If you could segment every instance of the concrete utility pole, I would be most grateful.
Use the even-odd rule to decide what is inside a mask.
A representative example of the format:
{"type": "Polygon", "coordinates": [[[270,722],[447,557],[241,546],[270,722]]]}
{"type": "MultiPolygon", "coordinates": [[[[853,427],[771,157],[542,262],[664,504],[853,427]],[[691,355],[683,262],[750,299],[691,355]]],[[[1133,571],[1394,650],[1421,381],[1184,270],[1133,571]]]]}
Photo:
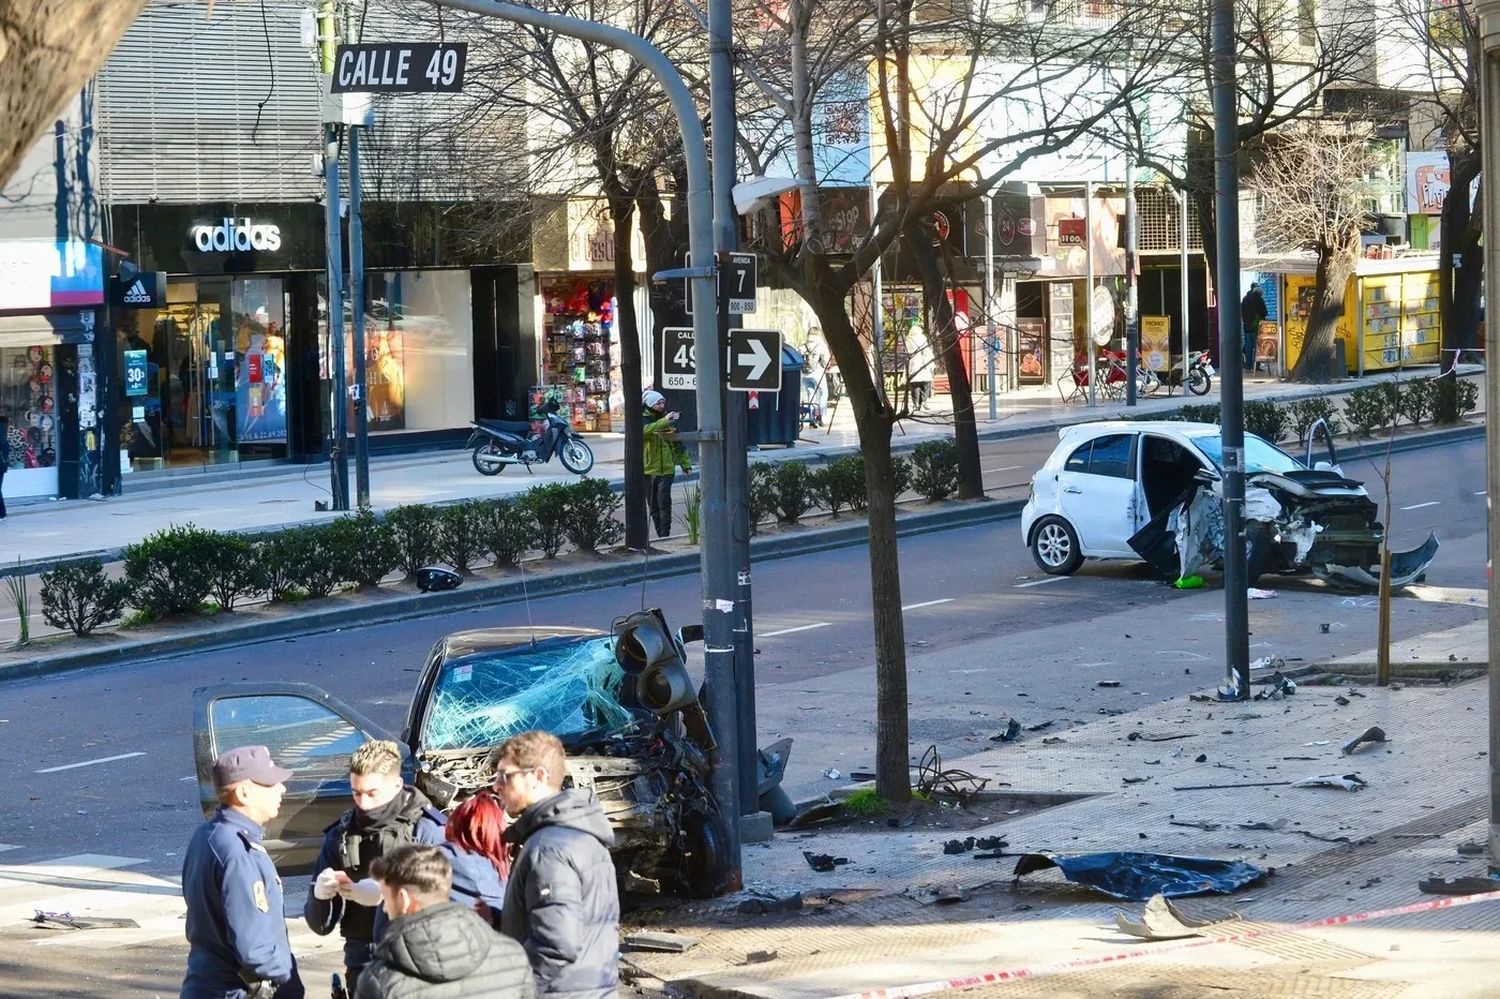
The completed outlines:
{"type": "MultiPolygon", "coordinates": [[[[339,155],[340,138],[338,125],[324,125],[323,170],[326,183],[325,211],[328,353],[329,374],[331,383],[330,491],[332,509],[342,511],[349,510],[349,496],[347,442],[347,394],[344,358],[342,227],[340,208],[339,155]]],[[[318,12],[318,39],[321,73],[326,76],[333,74],[337,41],[336,0],[321,0],[318,12]]]]}
{"type": "Polygon", "coordinates": [[[982,197],[985,214],[984,241],[985,263],[984,292],[984,305],[986,320],[986,344],[988,404],[988,418],[991,423],[997,422],[996,355],[997,351],[996,336],[994,288],[994,227],[995,221],[993,195],[987,192],[982,197]]]}
{"type": "Polygon", "coordinates": [[[1126,285],[1125,309],[1126,349],[1126,405],[1131,408],[1137,404],[1137,371],[1140,366],[1139,316],[1137,279],[1138,257],[1138,217],[1134,183],[1135,159],[1133,151],[1127,151],[1125,163],[1126,250],[1125,255],[1126,285]]]}
{"type": "MultiPolygon", "coordinates": [[[[365,277],[362,222],[362,198],[360,168],[361,125],[350,125],[347,131],[349,142],[349,289],[352,317],[352,351],[355,384],[352,399],[354,404],[355,502],[357,509],[370,508],[369,451],[367,389],[368,362],[365,323],[365,277]]],[[[350,10],[347,37],[356,42],[350,10]]]]}
{"type": "Polygon", "coordinates": [[[698,380],[697,413],[699,430],[691,438],[699,443],[703,525],[700,565],[706,682],[710,693],[708,713],[720,749],[711,777],[712,793],[729,820],[728,866],[723,887],[729,892],[740,889],[742,881],[738,828],[732,817],[738,803],[736,748],[738,722],[734,709],[734,648],[733,644],[734,580],[728,513],[724,497],[725,465],[723,422],[724,358],[718,350],[713,210],[706,142],[692,95],[671,62],[644,38],[608,25],[552,14],[493,0],[432,0],[437,5],[537,27],[619,49],[644,66],[661,85],[678,120],[688,181],[687,203],[693,321],[698,380]]]}
{"type": "Polygon", "coordinates": [[[1239,244],[1236,79],[1233,0],[1212,0],[1211,14],[1217,261],[1216,289],[1220,351],[1223,496],[1225,530],[1223,575],[1225,600],[1226,671],[1237,679],[1239,700],[1250,698],[1245,534],[1243,516],[1245,494],[1243,380],[1238,305],[1239,244]]]}
{"type": "MultiPolygon", "coordinates": [[[[1483,163],[1500,164],[1500,84],[1500,0],[1476,0],[1482,56],[1480,95],[1480,117],[1483,163]]],[[[1487,627],[1490,668],[1488,675],[1489,709],[1489,790],[1488,865],[1491,876],[1500,876],[1500,670],[1493,667],[1500,649],[1500,614],[1490,613],[1487,627]]],[[[1486,363],[1486,394],[1488,550],[1488,595],[1491,608],[1500,607],[1500,583],[1494,571],[1500,561],[1500,528],[1495,521],[1496,498],[1500,496],[1500,456],[1495,452],[1500,433],[1500,381],[1486,363]]],[[[1500,246],[1500,184],[1482,184],[1484,239],[1486,248],[1500,246]]],[[[1485,266],[1486,300],[1500,301],[1500,267],[1485,266]]]]}

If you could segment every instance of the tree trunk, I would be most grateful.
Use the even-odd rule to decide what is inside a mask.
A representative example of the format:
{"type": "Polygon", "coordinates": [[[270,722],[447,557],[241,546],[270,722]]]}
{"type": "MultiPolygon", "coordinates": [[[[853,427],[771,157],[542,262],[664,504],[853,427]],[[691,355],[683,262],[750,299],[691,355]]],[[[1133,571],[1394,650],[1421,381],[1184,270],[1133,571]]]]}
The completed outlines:
{"type": "Polygon", "coordinates": [[[932,332],[941,351],[948,376],[954,415],[954,434],[958,450],[959,476],[958,499],[976,499],[984,497],[977,430],[970,379],[955,321],[952,303],[947,295],[947,285],[939,257],[930,235],[919,222],[913,221],[906,226],[905,235],[916,265],[922,276],[924,291],[934,320],[932,332]]]}
{"type": "Polygon", "coordinates": [[[1302,351],[1291,375],[1291,380],[1308,383],[1326,383],[1332,380],[1331,359],[1332,344],[1344,310],[1346,285],[1357,264],[1357,253],[1347,247],[1335,247],[1319,244],[1313,307],[1308,320],[1302,351]]]}
{"type": "MultiPolygon", "coordinates": [[[[1481,244],[1482,230],[1482,214],[1471,211],[1469,192],[1475,178],[1479,176],[1480,163],[1477,155],[1453,156],[1451,171],[1451,186],[1440,217],[1440,302],[1442,313],[1442,346],[1446,349],[1476,349],[1479,303],[1483,293],[1484,255],[1481,244]]],[[[1445,355],[1442,360],[1446,363],[1452,359],[1445,355]]]]}
{"type": "Polygon", "coordinates": [[[0,3],[0,185],[8,181],[28,149],[62,106],[103,63],[143,7],[146,0],[32,0],[26,3],[0,3]]]}
{"type": "Polygon", "coordinates": [[[632,224],[635,208],[633,198],[628,190],[618,188],[610,193],[608,200],[613,229],[614,279],[621,358],[621,386],[624,399],[624,490],[625,548],[632,550],[646,550],[650,544],[646,503],[643,448],[643,422],[640,412],[643,387],[638,317],[635,310],[635,280],[632,251],[632,224]]]}

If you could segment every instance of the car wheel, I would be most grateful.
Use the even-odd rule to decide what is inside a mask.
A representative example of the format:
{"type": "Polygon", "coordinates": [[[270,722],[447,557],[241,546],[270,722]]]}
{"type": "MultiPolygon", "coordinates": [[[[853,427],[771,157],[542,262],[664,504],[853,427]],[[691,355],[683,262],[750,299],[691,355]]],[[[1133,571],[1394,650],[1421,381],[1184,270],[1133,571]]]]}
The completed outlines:
{"type": "Polygon", "coordinates": [[[729,831],[725,819],[715,808],[693,808],[682,813],[684,857],[681,861],[684,895],[696,898],[712,898],[722,893],[729,860],[727,847],[729,831]]]}
{"type": "Polygon", "coordinates": [[[1056,516],[1043,517],[1033,530],[1031,548],[1035,562],[1048,575],[1071,575],[1082,565],[1083,558],[1076,532],[1066,520],[1056,516]]]}

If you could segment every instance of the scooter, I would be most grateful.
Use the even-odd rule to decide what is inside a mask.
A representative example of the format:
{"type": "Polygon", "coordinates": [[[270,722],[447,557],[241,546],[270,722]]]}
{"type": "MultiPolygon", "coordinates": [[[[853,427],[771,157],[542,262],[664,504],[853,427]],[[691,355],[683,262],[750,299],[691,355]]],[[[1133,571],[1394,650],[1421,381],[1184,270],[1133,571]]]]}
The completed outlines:
{"type": "Polygon", "coordinates": [[[1174,385],[1185,385],[1186,390],[1194,395],[1201,396],[1209,393],[1213,376],[1216,372],[1210,360],[1209,352],[1205,350],[1193,353],[1185,384],[1183,378],[1181,361],[1174,365],[1171,374],[1171,380],[1174,385]]]}
{"type": "Polygon", "coordinates": [[[558,415],[558,404],[550,401],[545,410],[545,425],[541,433],[532,435],[530,423],[519,421],[485,420],[471,421],[473,431],[464,449],[472,449],[472,462],[476,470],[486,476],[497,475],[511,464],[524,464],[530,472],[531,464],[548,462],[556,454],[565,468],[578,475],[585,475],[592,469],[595,460],[591,448],[572,428],[568,420],[558,415]]]}

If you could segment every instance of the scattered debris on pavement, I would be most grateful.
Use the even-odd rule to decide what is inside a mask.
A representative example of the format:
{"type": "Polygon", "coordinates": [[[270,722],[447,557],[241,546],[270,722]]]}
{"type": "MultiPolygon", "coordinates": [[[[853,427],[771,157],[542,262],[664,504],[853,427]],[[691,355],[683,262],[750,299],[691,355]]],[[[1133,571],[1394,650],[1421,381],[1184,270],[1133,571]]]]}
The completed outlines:
{"type": "Polygon", "coordinates": [[[744,964],[749,965],[767,963],[776,960],[779,956],[779,951],[772,949],[766,950],[759,950],[748,952],[745,956],[744,964]]]}
{"type": "Polygon", "coordinates": [[[1280,818],[1273,821],[1260,821],[1239,823],[1238,828],[1242,830],[1251,831],[1279,831],[1285,827],[1288,819],[1280,818]]]}
{"type": "Polygon", "coordinates": [[[1248,587],[1246,591],[1247,599],[1252,600],[1261,600],[1272,599],[1277,596],[1277,592],[1272,590],[1262,589],[1254,587],[1248,587]]]}
{"type": "Polygon", "coordinates": [[[1457,845],[1456,850],[1459,856],[1482,856],[1486,854],[1487,850],[1486,844],[1480,841],[1469,841],[1457,845]]]}
{"type": "Polygon", "coordinates": [[[1341,789],[1349,791],[1357,791],[1368,787],[1368,782],[1361,778],[1356,773],[1341,775],[1321,775],[1304,778],[1293,782],[1291,786],[1305,788],[1325,787],[1341,789]]]}
{"type": "Polygon", "coordinates": [[[1200,820],[1176,820],[1174,819],[1169,821],[1169,825],[1190,828],[1194,828],[1210,832],[1219,830],[1222,826],[1218,823],[1200,820]]]}
{"type": "Polygon", "coordinates": [[[1159,742],[1172,741],[1194,737],[1196,733],[1191,732],[1171,733],[1160,733],[1154,732],[1132,731],[1127,737],[1127,741],[1145,740],[1151,742],[1159,742]]]}
{"type": "Polygon", "coordinates": [[[1004,730],[990,737],[990,741],[995,742],[1010,742],[1017,739],[1022,729],[1021,723],[1016,718],[1010,718],[1008,721],[1004,730]]]}
{"type": "Polygon", "coordinates": [[[1204,919],[1188,915],[1162,895],[1158,894],[1153,896],[1146,902],[1139,920],[1133,918],[1125,912],[1117,912],[1115,917],[1118,928],[1125,933],[1148,940],[1170,940],[1202,935],[1200,929],[1241,918],[1238,912],[1230,911],[1218,918],[1204,919]]]}
{"type": "Polygon", "coordinates": [[[55,926],[78,930],[139,928],[139,923],[133,919],[127,918],[92,916],[76,916],[68,912],[61,913],[41,910],[36,910],[32,920],[37,926],[55,926]]]}
{"type": "Polygon", "coordinates": [[[1420,891],[1427,894],[1444,895],[1472,895],[1500,891],[1500,880],[1484,877],[1476,877],[1471,876],[1451,879],[1430,878],[1420,881],[1418,887],[1420,891]]]}
{"type": "Polygon", "coordinates": [[[829,767],[823,772],[823,776],[827,779],[834,780],[840,779],[842,775],[837,769],[829,767]]]}
{"type": "Polygon", "coordinates": [[[1121,686],[1121,681],[1117,680],[1099,680],[1096,684],[1097,687],[1104,688],[1117,688],[1121,686]]]}
{"type": "Polygon", "coordinates": [[[1044,852],[1021,854],[1014,873],[1016,878],[1055,866],[1068,881],[1086,886],[1115,898],[1143,901],[1157,894],[1169,897],[1181,897],[1211,893],[1228,894],[1265,877],[1267,870],[1245,862],[1131,852],[1115,852],[1075,855],[1059,855],[1044,852]]]}
{"type": "Polygon", "coordinates": [[[801,910],[804,906],[804,896],[800,892],[784,897],[755,897],[742,901],[737,907],[737,912],[744,915],[759,915],[783,913],[801,910]]]}
{"type": "Polygon", "coordinates": [[[803,851],[804,857],[811,868],[815,871],[825,873],[834,871],[837,866],[847,865],[849,862],[848,858],[837,857],[827,854],[816,854],[809,851],[803,851]]]}
{"type": "Polygon", "coordinates": [[[670,953],[683,953],[697,945],[697,938],[668,932],[635,932],[625,935],[623,942],[625,949],[630,950],[670,953]]]}
{"type": "Polygon", "coordinates": [[[1295,695],[1297,691],[1297,684],[1278,670],[1264,681],[1264,687],[1254,695],[1254,700],[1279,700],[1284,697],[1295,695]]]}
{"type": "Polygon", "coordinates": [[[1372,726],[1359,735],[1344,743],[1341,747],[1341,755],[1350,755],[1365,744],[1380,743],[1389,741],[1383,729],[1377,726],[1372,726]]]}

